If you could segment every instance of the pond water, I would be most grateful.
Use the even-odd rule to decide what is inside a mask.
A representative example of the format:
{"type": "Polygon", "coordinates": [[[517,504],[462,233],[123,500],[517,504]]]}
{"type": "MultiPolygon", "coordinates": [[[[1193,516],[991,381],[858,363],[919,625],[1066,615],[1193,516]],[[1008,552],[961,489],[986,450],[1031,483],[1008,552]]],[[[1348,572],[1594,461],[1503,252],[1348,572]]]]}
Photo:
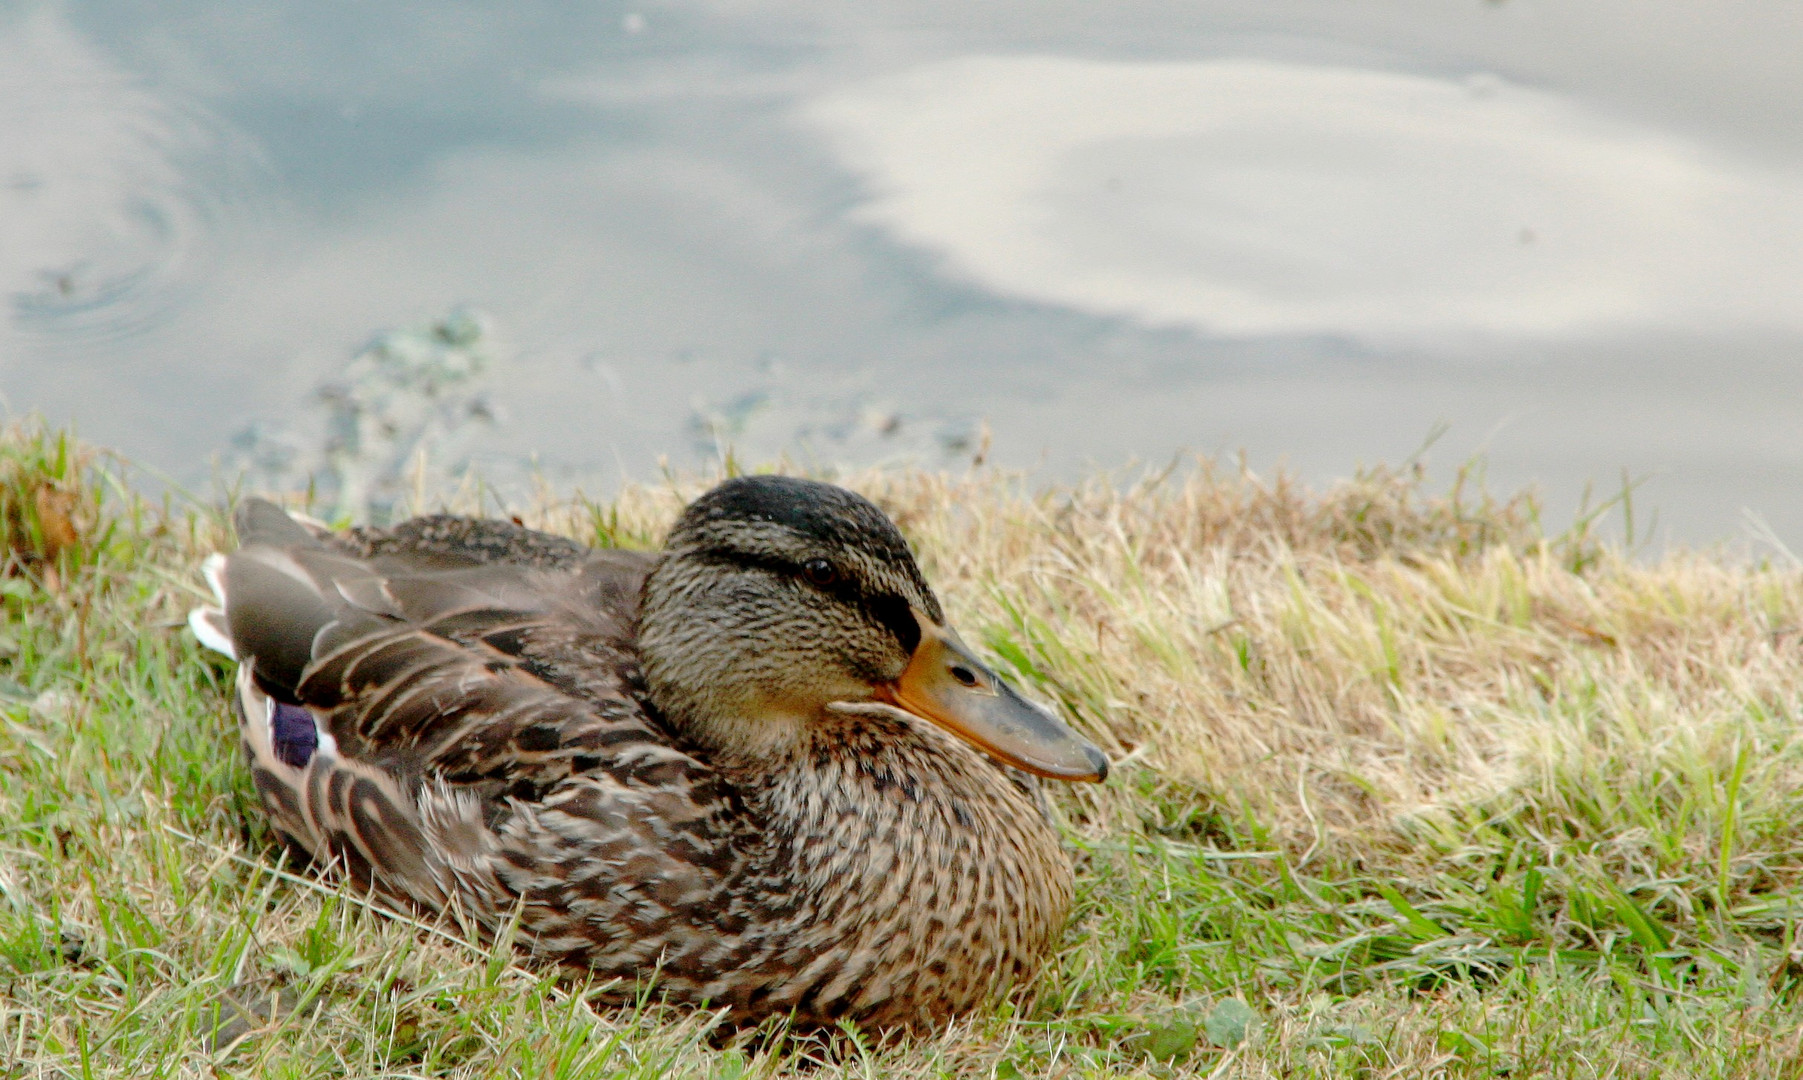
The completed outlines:
{"type": "Polygon", "coordinates": [[[246,428],[306,430],[317,391],[380,329],[425,326],[462,304],[484,313],[498,422],[473,445],[485,471],[523,467],[594,488],[735,449],[745,458],[956,463],[987,443],[990,460],[1055,478],[1191,450],[1289,466],[1317,484],[1421,448],[1439,477],[1481,452],[1493,487],[1540,483],[1553,521],[1567,520],[1587,481],[1607,495],[1634,477],[1639,523],[1656,507],[1659,539],[1698,543],[1759,533],[1803,550],[1803,7],[1794,4],[1660,0],[1364,0],[960,4],[275,2],[256,4],[0,1],[0,391],[10,412],[39,411],[189,483],[205,483],[246,428]]]}

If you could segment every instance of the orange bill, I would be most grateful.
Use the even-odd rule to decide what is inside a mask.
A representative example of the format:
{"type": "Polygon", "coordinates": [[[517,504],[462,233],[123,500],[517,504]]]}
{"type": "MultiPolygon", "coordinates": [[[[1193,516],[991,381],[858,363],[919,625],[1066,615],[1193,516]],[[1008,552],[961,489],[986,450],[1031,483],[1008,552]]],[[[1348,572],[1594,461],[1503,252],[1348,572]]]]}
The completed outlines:
{"type": "Polygon", "coordinates": [[[903,674],[879,695],[891,704],[930,721],[1000,761],[1047,778],[1075,781],[1099,781],[1106,777],[1109,764],[1105,755],[1046,709],[1026,700],[981,663],[951,629],[936,625],[916,609],[916,617],[922,631],[921,640],[903,674]]]}

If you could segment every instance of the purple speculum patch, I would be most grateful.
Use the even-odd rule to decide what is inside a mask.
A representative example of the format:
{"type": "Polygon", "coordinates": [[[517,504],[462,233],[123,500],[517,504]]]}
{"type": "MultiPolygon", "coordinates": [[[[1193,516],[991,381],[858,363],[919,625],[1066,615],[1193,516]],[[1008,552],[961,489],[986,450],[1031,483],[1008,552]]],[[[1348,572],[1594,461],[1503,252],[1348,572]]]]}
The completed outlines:
{"type": "Polygon", "coordinates": [[[304,707],[273,701],[273,710],[270,717],[271,748],[278,759],[291,767],[304,768],[318,748],[318,734],[312,714],[304,707]]]}

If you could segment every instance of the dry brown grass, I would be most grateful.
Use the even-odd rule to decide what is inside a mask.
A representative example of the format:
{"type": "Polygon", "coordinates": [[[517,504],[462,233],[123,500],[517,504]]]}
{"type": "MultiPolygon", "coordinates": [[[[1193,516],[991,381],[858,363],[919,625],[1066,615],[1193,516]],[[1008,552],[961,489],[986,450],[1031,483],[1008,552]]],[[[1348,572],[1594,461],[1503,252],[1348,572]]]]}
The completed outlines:
{"type": "MultiPolygon", "coordinates": [[[[1381,844],[1418,819],[1525,791],[1551,792],[1555,778],[1611,758],[1655,771],[1666,758],[1731,764],[1740,745],[1784,735],[1752,723],[1749,701],[1785,712],[1803,650],[1803,578],[1792,565],[1730,560],[1718,552],[1675,551],[1654,562],[1634,561],[1588,532],[1543,537],[1531,496],[1427,495],[1421,474],[1376,470],[1322,492],[1202,462],[1126,485],[1103,477],[1072,487],[1033,487],[1007,472],[851,474],[842,481],[874,498],[908,533],[955,620],[1015,662],[1016,673],[1057,699],[1118,756],[1229,803],[1247,800],[1292,850],[1332,843],[1381,844]]],[[[649,545],[705,480],[624,491],[600,532],[649,545]]],[[[537,521],[573,535],[594,535],[596,510],[581,502],[537,510],[537,521]]],[[[1790,768],[1783,760],[1762,755],[1758,768],[1790,768]]]]}
{"type": "MultiPolygon", "coordinates": [[[[1803,574],[1794,566],[1690,551],[1635,562],[1584,529],[1548,538],[1530,497],[1494,499],[1463,485],[1439,494],[1416,472],[1371,471],[1322,493],[1201,463],[1160,476],[1040,488],[1007,473],[864,473],[842,478],[883,505],[915,543],[956,624],[1029,690],[1057,702],[1122,761],[1110,784],[1061,793],[1081,868],[1080,901],[1066,945],[1033,994],[928,1041],[884,1047],[709,1048],[704,1015],[589,1010],[574,987],[337,894],[334,884],[285,878],[248,798],[225,707],[225,671],[196,652],[179,619],[200,591],[193,564],[226,537],[217,513],[160,513],[55,451],[43,432],[0,439],[0,493],[15,502],[45,488],[81,492],[81,536],[55,553],[56,589],[10,516],[0,652],[0,1059],[19,1075],[774,1076],[1166,1076],[1766,1076],[1795,1074],[1803,981],[1798,884],[1803,865],[1803,747],[1795,736],[1803,643],[1803,574]],[[1248,1003],[1260,1023],[1243,1043],[1217,1025],[1229,1000],[1248,1003]],[[219,1046],[219,1012],[233,986],[243,1039],[219,1046]]],[[[629,489],[606,504],[546,497],[520,511],[529,521],[593,542],[650,546],[704,477],[629,489]]]]}

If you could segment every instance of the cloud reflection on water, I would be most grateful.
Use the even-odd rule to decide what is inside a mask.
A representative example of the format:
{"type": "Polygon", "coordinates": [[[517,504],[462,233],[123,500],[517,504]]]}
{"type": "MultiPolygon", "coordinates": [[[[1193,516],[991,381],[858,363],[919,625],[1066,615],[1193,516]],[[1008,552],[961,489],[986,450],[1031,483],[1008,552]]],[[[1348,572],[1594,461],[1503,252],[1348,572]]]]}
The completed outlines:
{"type": "Polygon", "coordinates": [[[1175,11],[1164,5],[948,8],[937,31],[858,3],[829,9],[671,2],[628,28],[619,10],[540,3],[453,11],[416,0],[354,7],[54,0],[0,15],[0,81],[0,162],[27,162],[0,198],[0,390],[204,487],[208,458],[246,424],[288,418],[376,330],[432,319],[459,302],[489,311],[512,350],[501,401],[515,421],[489,441],[484,460],[544,465],[560,483],[653,475],[665,454],[680,467],[714,456],[723,433],[751,460],[791,452],[823,464],[909,455],[932,464],[988,422],[996,462],[1057,475],[1190,449],[1290,464],[1315,483],[1410,453],[1439,419],[1453,423],[1436,462],[1487,449],[1497,484],[1546,483],[1556,521],[1589,478],[1659,471],[1647,491],[1690,538],[1722,535],[1753,504],[1786,536],[1803,529],[1798,293],[1797,167],[1796,66],[1765,23],[1696,15],[1678,0],[1557,6],[1242,0],[1175,11]],[[1549,89],[1408,72],[1491,69],[1549,89]],[[21,199],[52,205],[37,177],[57,178],[57,212],[29,217],[21,199]]]}
{"type": "Polygon", "coordinates": [[[865,179],[870,197],[859,213],[904,241],[941,254],[948,273],[1004,294],[1225,335],[1335,334],[1391,344],[1492,336],[1555,338],[1640,329],[1803,328],[1803,179],[1739,164],[1675,137],[1615,121],[1559,96],[1488,77],[1451,78],[1249,59],[1137,63],[1039,55],[947,59],[824,94],[800,111],[865,179]]]}

